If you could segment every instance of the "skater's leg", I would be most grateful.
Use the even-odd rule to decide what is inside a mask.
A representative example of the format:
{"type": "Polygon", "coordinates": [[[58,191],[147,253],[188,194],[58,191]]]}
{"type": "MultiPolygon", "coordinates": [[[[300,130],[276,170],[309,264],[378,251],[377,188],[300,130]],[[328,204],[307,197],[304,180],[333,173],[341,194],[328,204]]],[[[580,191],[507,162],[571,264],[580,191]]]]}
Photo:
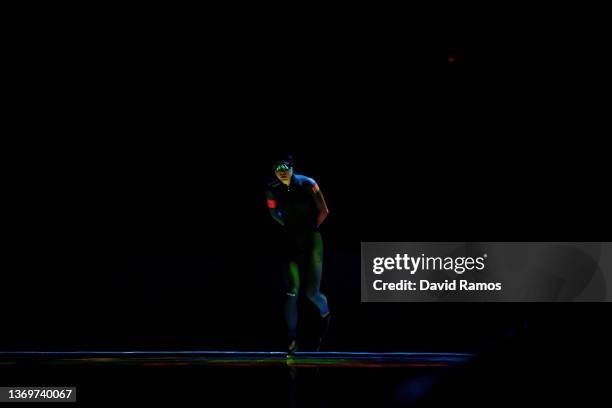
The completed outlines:
{"type": "Polygon", "coordinates": [[[297,264],[295,261],[290,261],[286,271],[286,293],[285,308],[284,308],[286,324],[288,333],[288,337],[290,340],[296,337],[298,314],[297,304],[299,288],[299,276],[297,264]]]}
{"type": "Polygon", "coordinates": [[[313,232],[311,238],[309,251],[306,255],[306,269],[305,273],[306,285],[306,295],[309,300],[315,304],[319,311],[321,317],[326,317],[329,313],[329,309],[327,299],[320,291],[320,287],[322,275],[323,244],[320,232],[313,232]]]}

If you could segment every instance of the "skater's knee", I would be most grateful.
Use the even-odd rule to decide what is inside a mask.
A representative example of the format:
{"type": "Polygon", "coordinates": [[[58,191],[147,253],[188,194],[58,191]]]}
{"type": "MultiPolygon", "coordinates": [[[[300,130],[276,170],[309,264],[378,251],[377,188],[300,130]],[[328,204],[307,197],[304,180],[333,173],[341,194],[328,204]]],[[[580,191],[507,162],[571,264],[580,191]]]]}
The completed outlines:
{"type": "Polygon", "coordinates": [[[317,300],[320,296],[320,292],[315,290],[307,290],[305,293],[306,297],[311,301],[316,302],[317,300]]]}

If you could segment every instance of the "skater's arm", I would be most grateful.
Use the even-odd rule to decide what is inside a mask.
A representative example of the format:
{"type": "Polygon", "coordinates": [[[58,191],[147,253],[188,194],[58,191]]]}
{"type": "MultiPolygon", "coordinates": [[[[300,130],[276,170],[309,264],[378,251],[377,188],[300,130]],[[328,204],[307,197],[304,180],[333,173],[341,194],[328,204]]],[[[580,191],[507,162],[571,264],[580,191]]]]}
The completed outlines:
{"type": "Polygon", "coordinates": [[[273,194],[269,191],[267,191],[266,194],[267,204],[270,214],[274,220],[278,222],[280,225],[284,226],[285,224],[280,211],[277,207],[277,201],[273,194]]]}
{"type": "Polygon", "coordinates": [[[317,225],[316,223],[317,229],[321,225],[329,214],[329,210],[327,206],[323,195],[317,183],[313,180],[309,178],[309,182],[311,185],[311,192],[314,200],[319,212],[317,219],[317,225]]]}

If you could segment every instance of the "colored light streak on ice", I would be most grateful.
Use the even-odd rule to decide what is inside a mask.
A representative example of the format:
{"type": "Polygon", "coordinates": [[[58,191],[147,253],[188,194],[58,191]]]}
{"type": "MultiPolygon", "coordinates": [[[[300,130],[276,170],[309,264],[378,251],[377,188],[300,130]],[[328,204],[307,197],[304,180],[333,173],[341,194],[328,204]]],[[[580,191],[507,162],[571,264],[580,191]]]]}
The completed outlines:
{"type": "Polygon", "coordinates": [[[282,352],[147,352],[110,352],[106,355],[102,355],[98,352],[76,354],[66,353],[48,353],[42,352],[38,354],[18,353],[0,353],[0,364],[29,364],[27,363],[58,365],[129,365],[152,366],[193,366],[198,365],[221,366],[282,366],[287,365],[297,367],[355,367],[378,368],[403,367],[444,367],[463,364],[469,361],[473,355],[465,353],[344,353],[337,352],[317,353],[301,353],[288,357],[282,352]]]}

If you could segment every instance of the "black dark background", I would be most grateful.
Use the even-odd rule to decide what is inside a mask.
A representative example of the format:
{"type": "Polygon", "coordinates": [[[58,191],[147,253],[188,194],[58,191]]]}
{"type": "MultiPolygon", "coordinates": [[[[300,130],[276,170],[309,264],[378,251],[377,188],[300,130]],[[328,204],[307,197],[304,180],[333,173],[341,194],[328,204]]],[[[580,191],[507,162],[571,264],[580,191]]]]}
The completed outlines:
{"type": "MultiPolygon", "coordinates": [[[[606,152],[601,130],[608,63],[600,24],[595,21],[583,30],[581,15],[569,20],[545,14],[519,21],[496,11],[482,19],[465,7],[463,14],[432,12],[423,20],[416,13],[395,14],[393,20],[356,18],[349,9],[322,22],[302,22],[299,18],[271,21],[249,18],[248,12],[181,19],[172,14],[162,18],[143,13],[97,23],[85,17],[73,25],[55,24],[52,30],[31,31],[26,24],[12,32],[18,57],[13,59],[15,92],[8,115],[16,122],[12,132],[18,145],[6,151],[17,161],[6,174],[18,189],[9,198],[17,205],[7,216],[10,224],[2,302],[7,322],[0,345],[4,350],[134,350],[138,349],[281,350],[284,346],[276,228],[268,216],[263,193],[272,160],[280,151],[293,151],[300,172],[317,179],[332,211],[324,226],[325,256],[323,287],[335,317],[328,349],[386,351],[446,351],[481,350],[529,331],[527,346],[551,357],[569,347],[598,349],[605,344],[606,304],[361,304],[359,290],[359,245],[363,241],[601,241],[607,239],[606,152]]],[[[316,312],[303,303],[301,326],[306,349],[316,312]]]]}

